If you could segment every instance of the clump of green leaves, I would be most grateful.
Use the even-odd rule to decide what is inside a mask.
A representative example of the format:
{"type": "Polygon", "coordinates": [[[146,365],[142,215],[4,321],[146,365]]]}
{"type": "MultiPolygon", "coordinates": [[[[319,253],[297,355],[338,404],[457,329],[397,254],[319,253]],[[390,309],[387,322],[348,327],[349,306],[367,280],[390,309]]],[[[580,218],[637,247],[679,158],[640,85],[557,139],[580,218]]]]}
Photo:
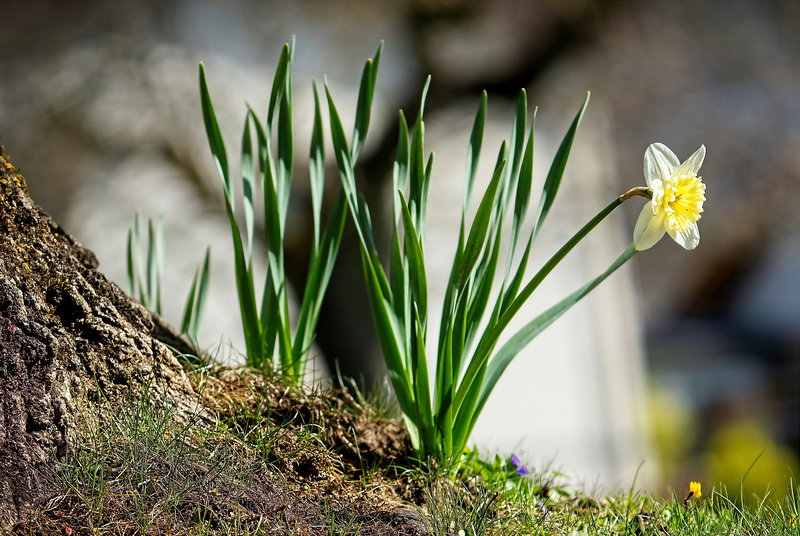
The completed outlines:
{"type": "Polygon", "coordinates": [[[357,192],[354,171],[359,138],[355,135],[349,148],[333,100],[328,92],[331,129],[341,179],[358,233],[364,272],[372,314],[397,398],[409,430],[413,445],[420,458],[454,459],[462,451],[491,392],[508,364],[530,341],[636,253],[631,244],[608,270],[528,323],[497,350],[499,337],[536,288],[575,245],[629,196],[618,197],[573,236],[527,283],[524,276],[533,243],[551,208],[560,184],[578,126],[588,103],[588,96],[569,128],[555,156],[542,189],[532,231],[525,242],[522,229],[531,199],[533,166],[533,125],[526,141],[527,97],[524,90],[520,93],[510,143],[504,142],[499,150],[491,179],[470,224],[467,214],[481,152],[488,97],[483,93],[468,146],[460,233],[444,300],[438,344],[430,345],[427,336],[429,310],[425,253],[426,222],[429,188],[434,166],[434,153],[425,158],[423,112],[430,78],[425,86],[412,136],[402,110],[399,115],[399,142],[394,165],[394,214],[395,228],[387,276],[378,257],[369,210],[363,197],[357,192]],[[512,220],[505,267],[499,266],[504,222],[512,220]],[[435,369],[428,362],[432,353],[435,357],[435,369]],[[521,256],[515,255],[524,242],[521,256]],[[492,305],[493,290],[498,289],[492,305]]]}
{"type": "MultiPolygon", "coordinates": [[[[165,234],[163,217],[154,224],[152,219],[148,219],[147,253],[145,255],[141,226],[140,214],[136,213],[134,227],[129,229],[126,248],[128,281],[131,296],[136,298],[146,308],[162,316],[162,280],[164,267],[165,245],[165,234]]],[[[196,345],[205,307],[210,274],[210,248],[207,248],[202,266],[196,270],[186,301],[181,324],[181,332],[189,337],[196,345]]]]}
{"type": "Polygon", "coordinates": [[[146,257],[143,251],[143,243],[140,214],[136,212],[134,227],[128,231],[127,244],[127,266],[130,295],[135,298],[146,308],[161,315],[161,281],[164,265],[165,235],[163,218],[159,218],[154,226],[153,220],[148,218],[148,240],[146,257]]]}
{"type": "MultiPolygon", "coordinates": [[[[228,158],[207,85],[204,67],[200,64],[200,87],[202,111],[210,148],[223,182],[226,206],[233,238],[237,289],[246,348],[246,365],[261,369],[272,367],[289,377],[298,380],[303,378],[323,299],[340,245],[346,214],[345,199],[341,192],[334,199],[324,231],[321,222],[323,193],[325,184],[323,131],[317,90],[314,84],[315,111],[309,159],[314,231],[310,265],[294,337],[291,330],[284,257],[284,240],[292,177],[293,145],[292,114],[292,61],[294,46],[287,45],[282,49],[271,91],[266,122],[262,123],[249,105],[245,117],[241,150],[243,222],[235,214],[236,193],[228,162],[228,158]],[[267,270],[260,301],[257,295],[253,271],[254,204],[257,183],[263,192],[265,240],[268,250],[267,270]]],[[[362,141],[369,121],[369,116],[363,124],[362,141]]],[[[372,103],[371,91],[361,97],[372,103]]]]}

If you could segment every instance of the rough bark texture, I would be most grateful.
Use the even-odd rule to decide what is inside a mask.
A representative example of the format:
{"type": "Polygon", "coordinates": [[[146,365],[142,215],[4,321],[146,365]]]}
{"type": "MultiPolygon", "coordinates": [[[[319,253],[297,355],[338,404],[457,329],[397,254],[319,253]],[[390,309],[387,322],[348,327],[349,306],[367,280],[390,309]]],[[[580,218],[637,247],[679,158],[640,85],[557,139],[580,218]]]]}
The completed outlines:
{"type": "Polygon", "coordinates": [[[98,263],[93,253],[78,244],[28,197],[24,179],[17,174],[0,147],[0,534],[4,532],[51,493],[50,468],[55,460],[65,457],[86,415],[96,415],[99,402],[115,408],[124,401],[134,398],[148,385],[152,395],[175,408],[177,414],[194,411],[198,400],[183,370],[167,348],[152,336],[154,325],[151,315],[97,270],[98,263]]]}

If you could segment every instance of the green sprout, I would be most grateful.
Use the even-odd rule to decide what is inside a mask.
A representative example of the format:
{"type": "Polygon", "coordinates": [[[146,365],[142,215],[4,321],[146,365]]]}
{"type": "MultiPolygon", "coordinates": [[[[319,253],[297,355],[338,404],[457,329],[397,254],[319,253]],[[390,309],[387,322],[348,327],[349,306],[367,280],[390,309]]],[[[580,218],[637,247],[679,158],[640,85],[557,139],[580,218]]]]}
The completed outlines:
{"type": "MultiPolygon", "coordinates": [[[[143,248],[140,214],[136,213],[133,229],[129,229],[127,240],[127,272],[130,295],[137,299],[146,308],[162,316],[162,280],[164,267],[165,245],[165,234],[163,217],[154,224],[152,219],[148,219],[148,240],[146,257],[143,248]]],[[[205,306],[209,280],[210,248],[207,248],[202,266],[197,269],[187,298],[182,319],[181,330],[196,345],[205,306]]]]}
{"type": "Polygon", "coordinates": [[[165,235],[163,218],[159,218],[154,226],[152,219],[148,219],[148,241],[146,259],[143,250],[143,244],[140,215],[137,211],[135,218],[134,227],[128,231],[127,244],[127,267],[130,295],[136,298],[146,309],[153,310],[158,314],[162,315],[161,296],[161,281],[164,265],[165,235]]]}

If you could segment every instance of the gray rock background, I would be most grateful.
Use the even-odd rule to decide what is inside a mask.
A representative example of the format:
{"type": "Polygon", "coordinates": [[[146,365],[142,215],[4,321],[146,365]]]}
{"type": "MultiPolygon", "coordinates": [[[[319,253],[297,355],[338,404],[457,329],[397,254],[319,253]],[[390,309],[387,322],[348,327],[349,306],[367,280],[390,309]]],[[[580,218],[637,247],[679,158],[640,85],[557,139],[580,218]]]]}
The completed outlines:
{"type": "MultiPolygon", "coordinates": [[[[466,143],[480,90],[489,91],[489,120],[482,165],[490,166],[501,139],[508,136],[518,88],[527,87],[530,107],[537,106],[536,177],[540,186],[555,148],[588,89],[593,95],[557,202],[532,263],[536,266],[612,197],[642,182],[641,163],[647,144],[660,140],[685,158],[703,142],[709,151],[701,172],[709,188],[698,250],[686,253],[668,239],[637,258],[535,341],[513,364],[475,433],[480,448],[519,453],[540,469],[547,460],[582,483],[629,487],[639,462],[647,460],[638,484],[659,491],[700,478],[723,479],[713,470],[718,436],[742,423],[757,422],[772,442],[800,450],[800,284],[800,223],[796,207],[800,194],[800,9],[795,2],[717,1],[677,2],[389,1],[222,2],[189,0],[156,3],[114,2],[2,2],[0,8],[0,143],[28,181],[32,197],[97,256],[105,273],[125,287],[124,238],[137,210],[147,217],[165,216],[168,242],[165,316],[177,324],[192,275],[207,244],[212,244],[214,282],[202,342],[232,360],[242,348],[227,226],[219,182],[206,143],[198,102],[197,63],[203,61],[229,153],[237,153],[245,100],[264,111],[279,48],[296,33],[295,98],[295,202],[288,240],[293,282],[302,283],[310,224],[304,162],[310,124],[310,79],[326,74],[343,119],[351,121],[360,70],[381,39],[385,42],[372,121],[359,178],[374,207],[387,201],[397,108],[403,108],[412,121],[425,75],[434,76],[426,111],[426,149],[437,153],[428,262],[445,279],[460,204],[461,188],[466,143]]],[[[339,359],[345,374],[380,377],[383,368],[369,322],[356,246],[351,235],[342,252],[318,336],[319,355],[339,359]]],[[[632,202],[573,253],[535,296],[525,317],[545,308],[604,268],[628,241],[640,205],[632,202]]],[[[329,173],[331,192],[339,178],[329,173]]]]}

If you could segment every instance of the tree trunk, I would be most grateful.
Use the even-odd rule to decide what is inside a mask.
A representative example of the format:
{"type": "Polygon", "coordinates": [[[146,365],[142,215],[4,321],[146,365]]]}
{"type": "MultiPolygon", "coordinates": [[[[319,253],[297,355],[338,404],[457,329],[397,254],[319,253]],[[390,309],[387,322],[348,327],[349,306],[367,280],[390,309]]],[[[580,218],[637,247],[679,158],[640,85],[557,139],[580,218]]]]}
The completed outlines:
{"type": "Polygon", "coordinates": [[[151,396],[173,407],[176,414],[187,415],[198,407],[198,399],[181,366],[164,345],[151,336],[155,325],[150,314],[98,271],[96,256],[76,242],[27,196],[25,180],[13,169],[0,146],[0,533],[9,531],[13,524],[55,493],[52,476],[54,461],[66,457],[88,418],[98,415],[101,406],[114,409],[127,400],[135,400],[147,385],[151,396]]]}

